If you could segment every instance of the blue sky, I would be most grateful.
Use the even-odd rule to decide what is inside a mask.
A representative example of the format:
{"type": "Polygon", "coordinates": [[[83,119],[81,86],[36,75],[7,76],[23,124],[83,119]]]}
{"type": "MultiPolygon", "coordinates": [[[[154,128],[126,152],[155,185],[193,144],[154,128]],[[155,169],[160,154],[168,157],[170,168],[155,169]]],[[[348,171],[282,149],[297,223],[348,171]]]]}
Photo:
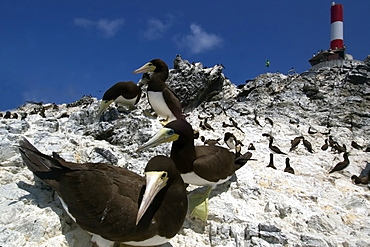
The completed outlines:
{"type": "MultiPolygon", "coordinates": [[[[280,71],[285,74],[293,66],[299,73],[310,69],[308,59],[320,49],[328,49],[330,40],[330,11],[331,1],[322,0],[306,1],[301,0],[279,1],[248,1],[244,0],[234,1],[135,1],[113,0],[105,1],[89,0],[57,1],[53,0],[43,1],[10,0],[1,2],[0,15],[0,111],[16,108],[28,101],[54,102],[58,104],[72,102],[88,94],[100,99],[107,88],[117,82],[131,80],[138,82],[141,76],[132,74],[134,70],[153,58],[161,58],[172,68],[174,59],[177,53],[191,62],[200,62],[209,67],[220,63],[225,66],[224,73],[233,83],[238,85],[263,73],[280,71]],[[270,68],[264,67],[266,57],[272,62],[270,68]]],[[[370,34],[370,23],[369,18],[370,0],[343,0],[344,10],[344,40],[348,53],[353,55],[355,59],[363,60],[369,54],[370,34]]]]}

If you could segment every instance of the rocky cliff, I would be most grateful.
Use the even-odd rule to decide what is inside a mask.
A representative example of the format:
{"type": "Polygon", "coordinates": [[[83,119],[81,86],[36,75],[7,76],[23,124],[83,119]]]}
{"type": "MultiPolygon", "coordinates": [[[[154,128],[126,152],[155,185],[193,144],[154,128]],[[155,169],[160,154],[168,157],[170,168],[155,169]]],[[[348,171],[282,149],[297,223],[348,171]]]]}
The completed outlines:
{"type": "MultiPolygon", "coordinates": [[[[209,220],[205,223],[187,216],[182,231],[165,246],[370,246],[369,187],[352,183],[351,176],[358,175],[369,163],[370,107],[370,75],[369,58],[363,62],[333,67],[324,67],[317,70],[294,75],[264,74],[242,86],[236,87],[223,74],[221,64],[210,68],[204,68],[201,63],[190,63],[178,56],[175,60],[168,83],[181,99],[189,122],[199,131],[200,136],[195,143],[199,145],[203,144],[202,139],[220,139],[220,145],[225,146],[222,140],[226,132],[232,132],[244,145],[241,150],[246,153],[253,143],[253,159],[240,169],[230,181],[217,187],[211,194],[209,220]],[[268,167],[270,151],[266,134],[273,137],[275,144],[288,155],[274,154],[276,170],[268,167]],[[341,171],[328,173],[333,166],[343,160],[343,150],[337,147],[345,148],[349,155],[350,166],[341,171]],[[302,143],[290,151],[291,141],[299,135],[312,144],[312,153],[302,143]],[[296,174],[283,172],[287,156],[296,174]],[[320,149],[329,138],[334,144],[326,150],[320,149]],[[204,126],[205,118],[211,128],[204,126]]],[[[158,121],[142,113],[150,107],[144,94],[137,108],[130,113],[122,113],[112,106],[99,123],[94,120],[100,101],[91,97],[84,97],[79,101],[63,105],[30,103],[2,115],[0,121],[0,246],[91,246],[90,236],[76,225],[63,210],[54,192],[32,175],[22,163],[16,146],[20,136],[25,136],[41,151],[48,154],[56,151],[67,160],[77,162],[105,162],[124,167],[141,174],[148,158],[158,154],[169,155],[170,143],[136,154],[136,148],[154,134],[161,126],[158,121]]],[[[189,186],[190,193],[206,190],[193,186],[189,186]]]]}

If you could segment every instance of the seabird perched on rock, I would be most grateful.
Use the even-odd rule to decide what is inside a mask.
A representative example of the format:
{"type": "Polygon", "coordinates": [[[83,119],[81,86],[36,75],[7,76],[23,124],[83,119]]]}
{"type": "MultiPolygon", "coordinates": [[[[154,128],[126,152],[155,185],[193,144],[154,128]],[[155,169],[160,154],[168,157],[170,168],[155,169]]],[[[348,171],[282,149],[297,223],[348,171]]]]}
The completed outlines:
{"type": "Polygon", "coordinates": [[[256,149],[253,143],[250,143],[248,147],[248,150],[256,150],[256,149]]]}
{"type": "Polygon", "coordinates": [[[187,203],[186,188],[182,179],[172,160],[164,156],[157,156],[149,160],[145,169],[145,178],[138,175],[126,169],[103,163],[89,163],[79,164],[66,161],[53,152],[53,157],[41,153],[24,138],[19,142],[21,155],[24,163],[37,177],[50,186],[56,191],[64,208],[80,227],[93,235],[92,240],[99,246],[113,246],[115,242],[139,246],[155,246],[163,244],[176,235],[181,228],[187,212],[187,203]]]}
{"type": "Polygon", "coordinates": [[[270,167],[274,169],[278,169],[274,166],[273,155],[273,153],[270,153],[270,157],[269,164],[268,163],[267,167],[270,167]]]}
{"type": "Polygon", "coordinates": [[[115,84],[106,91],[103,96],[97,116],[98,119],[101,116],[111,103],[115,102],[117,106],[118,105],[127,107],[130,112],[135,105],[139,102],[142,92],[141,88],[132,81],[122,81],[124,82],[119,82],[115,84]]]}
{"type": "Polygon", "coordinates": [[[370,180],[370,163],[368,162],[367,162],[365,167],[361,172],[359,176],[355,175],[351,176],[351,180],[356,184],[365,184],[363,185],[369,184],[370,180]]]}
{"type": "Polygon", "coordinates": [[[327,150],[329,146],[328,141],[328,139],[325,139],[325,144],[320,148],[324,151],[326,151],[327,150]]]}
{"type": "Polygon", "coordinates": [[[10,111],[6,111],[6,112],[3,118],[6,119],[10,119],[11,117],[11,112],[10,111]]]}
{"type": "Polygon", "coordinates": [[[348,152],[344,152],[343,156],[344,160],[343,161],[336,164],[329,172],[329,173],[333,173],[333,172],[342,170],[346,168],[349,164],[350,162],[348,156],[349,153],[348,152]]]}
{"type": "Polygon", "coordinates": [[[352,147],[359,150],[362,150],[363,147],[358,144],[357,142],[353,141],[352,140],[351,145],[352,147]]]}
{"type": "Polygon", "coordinates": [[[203,125],[206,129],[214,131],[214,130],[210,124],[208,122],[208,118],[205,118],[203,124],[203,125]]]}
{"type": "Polygon", "coordinates": [[[314,129],[310,126],[308,130],[308,134],[316,134],[317,132],[318,131],[314,129]]]}
{"type": "Polygon", "coordinates": [[[338,143],[336,143],[332,146],[334,147],[332,148],[338,151],[338,153],[346,152],[347,150],[346,146],[344,143],[341,147],[338,143]]]}
{"type": "Polygon", "coordinates": [[[267,117],[266,116],[265,121],[271,125],[273,128],[273,122],[271,118],[267,117]]]}
{"type": "Polygon", "coordinates": [[[237,122],[231,117],[229,119],[233,126],[234,127],[241,131],[243,133],[245,132],[239,127],[237,122]]]}
{"type": "Polygon", "coordinates": [[[301,140],[302,138],[303,140],[303,136],[298,136],[300,137],[297,137],[292,140],[291,141],[291,146],[290,151],[294,150],[299,144],[301,140]]]}
{"type": "Polygon", "coordinates": [[[303,140],[303,144],[307,150],[308,152],[313,153],[312,144],[307,140],[303,137],[302,140],[303,140]]]}
{"type": "Polygon", "coordinates": [[[228,181],[235,172],[237,170],[245,164],[235,163],[235,154],[227,149],[219,146],[194,146],[193,130],[191,125],[185,120],[179,119],[168,123],[154,136],[139,148],[138,148],[137,152],[166,142],[173,142],[170,156],[174,161],[185,183],[201,186],[209,186],[209,187],[206,193],[198,198],[199,202],[192,206],[195,197],[190,198],[190,211],[195,216],[203,220],[207,220],[208,210],[208,198],[211,191],[216,185],[228,181]],[[199,214],[197,213],[200,207],[204,211],[199,214]]]}
{"type": "Polygon", "coordinates": [[[133,72],[134,74],[141,73],[154,72],[150,77],[147,90],[148,98],[149,103],[156,113],[160,116],[164,118],[163,124],[170,122],[177,119],[183,119],[184,117],[182,114],[182,107],[180,101],[173,91],[166,85],[165,81],[167,80],[169,73],[168,67],[165,62],[160,59],[154,59],[152,60],[133,72]]]}
{"type": "Polygon", "coordinates": [[[270,134],[269,139],[269,149],[275,153],[277,154],[281,154],[285,155],[287,154],[283,152],[276,146],[272,145],[273,143],[273,138],[270,134]]]}
{"type": "Polygon", "coordinates": [[[261,127],[262,127],[262,126],[258,120],[257,117],[257,113],[255,110],[254,112],[255,116],[254,114],[254,119],[253,119],[256,124],[261,127]]]}
{"type": "Polygon", "coordinates": [[[229,132],[226,132],[224,135],[224,140],[225,144],[230,148],[228,149],[232,149],[235,150],[237,144],[237,140],[234,134],[229,132]]]}
{"type": "Polygon", "coordinates": [[[290,160],[287,156],[286,161],[286,166],[284,170],[284,172],[287,172],[293,174],[295,173],[293,168],[290,166],[290,160]]]}

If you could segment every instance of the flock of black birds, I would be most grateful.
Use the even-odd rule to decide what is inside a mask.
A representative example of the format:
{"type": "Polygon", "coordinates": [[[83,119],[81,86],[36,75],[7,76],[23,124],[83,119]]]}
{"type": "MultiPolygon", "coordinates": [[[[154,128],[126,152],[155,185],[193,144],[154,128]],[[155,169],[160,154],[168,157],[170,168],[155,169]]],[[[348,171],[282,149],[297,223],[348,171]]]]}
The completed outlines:
{"type": "MultiPolygon", "coordinates": [[[[51,157],[40,152],[24,137],[19,142],[19,149],[25,165],[39,178],[55,190],[62,202],[64,208],[80,227],[112,244],[116,242],[139,246],[150,246],[163,244],[176,235],[181,228],[188,210],[194,216],[207,221],[208,209],[208,198],[212,189],[216,186],[229,180],[233,174],[252,158],[252,151],[256,149],[252,142],[248,146],[248,152],[242,154],[241,150],[244,145],[232,132],[226,132],[223,139],[228,149],[217,145],[221,139],[209,140],[202,136],[187,122],[178,97],[165,83],[169,73],[167,65],[161,59],[154,59],[138,69],[133,73],[150,73],[150,78],[147,82],[147,98],[151,107],[160,118],[163,126],[158,133],[137,149],[137,152],[168,142],[172,142],[170,157],[159,155],[151,158],[146,165],[144,178],[126,169],[103,163],[78,163],[68,162],[55,153],[51,157]],[[193,195],[188,198],[186,188],[187,184],[209,187],[203,195],[193,195]],[[199,137],[205,145],[195,146],[194,141],[199,137]]],[[[141,86],[129,81],[117,83],[107,90],[103,96],[96,120],[101,121],[106,110],[113,102],[130,112],[140,100],[142,92],[141,86]]],[[[344,170],[350,163],[346,146],[337,144],[330,132],[321,134],[328,136],[321,148],[324,152],[330,147],[333,152],[343,153],[343,160],[334,166],[328,173],[344,170]]],[[[268,139],[268,146],[271,152],[268,167],[277,169],[274,164],[274,154],[289,155],[274,144],[274,137],[267,133],[261,134],[268,139]]],[[[299,136],[291,140],[290,152],[296,149],[301,141],[308,152],[314,153],[312,145],[304,136],[299,136]]],[[[370,179],[370,165],[368,165],[359,176],[353,174],[351,178],[355,184],[368,184],[370,179]]],[[[198,116],[200,129],[214,131],[210,121],[216,116],[212,115],[206,117],[198,116]]],[[[222,122],[223,128],[232,127],[244,133],[236,121],[230,117],[228,123],[222,122]]],[[[18,115],[17,113],[6,112],[5,114],[0,113],[0,117],[25,119],[27,114],[18,115]]],[[[290,164],[290,159],[286,156],[284,172],[296,173],[290,164]]],[[[350,144],[353,148],[369,152],[370,147],[362,147],[354,141],[350,144]]],[[[254,124],[262,127],[255,110],[254,124]]],[[[264,123],[274,126],[273,119],[266,117],[264,123]]],[[[44,115],[45,108],[39,106],[37,114],[44,115]]],[[[314,135],[318,132],[309,127],[308,134],[314,135]]]]}

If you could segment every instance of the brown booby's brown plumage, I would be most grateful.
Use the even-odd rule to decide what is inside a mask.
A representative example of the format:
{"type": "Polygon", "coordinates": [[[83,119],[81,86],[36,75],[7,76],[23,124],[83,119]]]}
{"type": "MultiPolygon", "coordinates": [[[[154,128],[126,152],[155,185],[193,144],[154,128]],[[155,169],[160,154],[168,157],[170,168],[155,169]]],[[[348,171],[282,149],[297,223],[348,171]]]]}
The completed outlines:
{"type": "Polygon", "coordinates": [[[361,172],[359,175],[360,176],[355,175],[351,176],[351,180],[356,184],[362,184],[366,185],[369,184],[370,180],[370,163],[368,162],[367,162],[365,167],[361,172]]]}
{"type": "Polygon", "coordinates": [[[336,164],[329,172],[330,173],[331,173],[345,169],[349,164],[350,162],[348,156],[348,152],[344,152],[343,156],[344,160],[336,164]]]}
{"type": "Polygon", "coordinates": [[[180,101],[174,92],[166,85],[165,81],[167,80],[169,73],[168,67],[166,63],[160,59],[154,59],[152,60],[133,72],[135,74],[139,73],[154,72],[150,77],[147,90],[148,98],[149,103],[156,113],[158,115],[164,118],[164,124],[172,121],[178,119],[183,119],[184,117],[182,114],[182,107],[180,101]]]}
{"type": "Polygon", "coordinates": [[[250,143],[247,149],[250,150],[256,150],[256,149],[253,143],[250,143]]]}
{"type": "Polygon", "coordinates": [[[181,175],[185,183],[201,186],[208,186],[211,188],[206,192],[209,194],[204,197],[206,201],[212,188],[219,184],[226,182],[243,164],[235,162],[235,154],[231,152],[227,149],[216,145],[210,146],[194,146],[193,130],[191,125],[185,120],[180,119],[171,122],[166,125],[154,136],[139,148],[138,151],[167,142],[173,142],[170,155],[181,175]]]}
{"type": "Polygon", "coordinates": [[[295,149],[299,144],[301,140],[302,138],[303,140],[303,136],[298,136],[300,137],[296,137],[292,140],[291,141],[291,147],[289,151],[291,151],[295,149]]]}
{"type": "Polygon", "coordinates": [[[128,245],[146,246],[159,245],[167,242],[170,238],[174,237],[181,228],[187,211],[187,202],[186,189],[183,181],[172,160],[164,156],[156,156],[149,161],[145,169],[145,178],[138,175],[126,169],[103,163],[89,163],[79,164],[66,161],[54,153],[52,157],[41,153],[25,139],[19,141],[21,155],[24,163],[35,175],[54,189],[61,200],[63,206],[80,227],[93,235],[92,241],[103,238],[105,242],[111,246],[116,242],[124,243],[128,245]]]}
{"type": "Polygon", "coordinates": [[[290,160],[287,156],[286,161],[286,166],[284,170],[284,172],[287,172],[293,174],[295,173],[293,168],[292,168],[290,164],[290,160]]]}
{"type": "Polygon", "coordinates": [[[325,142],[321,148],[324,152],[325,151],[328,149],[329,145],[328,143],[328,139],[325,139],[324,143],[325,142]]]}
{"type": "Polygon", "coordinates": [[[274,166],[273,153],[270,153],[270,154],[269,164],[266,166],[274,169],[278,169],[274,166]]]}
{"type": "Polygon", "coordinates": [[[273,145],[273,138],[270,134],[269,139],[269,149],[275,153],[277,154],[281,154],[285,155],[287,154],[282,151],[277,146],[273,145]]]}
{"type": "Polygon", "coordinates": [[[119,82],[115,84],[106,91],[103,96],[97,116],[98,119],[101,116],[111,103],[115,102],[117,105],[121,105],[127,107],[130,112],[135,105],[139,102],[142,92],[141,88],[132,81],[122,81],[124,82],[119,82]]]}
{"type": "Polygon", "coordinates": [[[354,141],[352,141],[351,144],[352,147],[359,150],[362,150],[363,147],[356,142],[354,141]]]}
{"type": "Polygon", "coordinates": [[[312,145],[309,141],[304,138],[302,138],[304,147],[306,148],[308,152],[313,153],[313,150],[312,145]]]}

